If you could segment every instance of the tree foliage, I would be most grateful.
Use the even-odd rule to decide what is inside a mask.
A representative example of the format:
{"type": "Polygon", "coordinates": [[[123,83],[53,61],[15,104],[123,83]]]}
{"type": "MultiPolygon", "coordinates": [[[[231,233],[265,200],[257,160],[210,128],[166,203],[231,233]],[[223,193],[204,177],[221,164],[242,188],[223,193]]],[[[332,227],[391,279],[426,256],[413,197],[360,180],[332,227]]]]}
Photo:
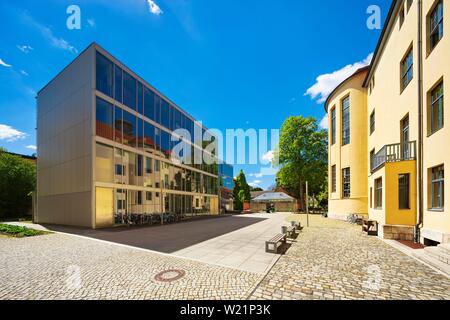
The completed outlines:
{"type": "Polygon", "coordinates": [[[303,204],[304,188],[305,181],[308,181],[309,189],[310,194],[322,194],[327,185],[327,164],[328,160],[327,151],[328,144],[327,139],[327,131],[319,129],[316,119],[311,117],[306,118],[302,116],[294,116],[288,118],[284,123],[281,129],[279,146],[275,154],[281,167],[276,177],[278,186],[282,187],[287,191],[298,198],[303,204]]]}
{"type": "Polygon", "coordinates": [[[35,191],[36,181],[36,168],[34,163],[20,157],[6,153],[5,150],[0,148],[0,218],[13,218],[26,216],[29,213],[32,206],[32,201],[31,192],[35,191]]]}
{"type": "Polygon", "coordinates": [[[250,187],[247,182],[244,172],[241,170],[235,181],[235,184],[233,192],[234,198],[234,204],[235,210],[239,211],[243,210],[243,203],[247,201],[250,201],[251,197],[250,192],[250,187]]]}

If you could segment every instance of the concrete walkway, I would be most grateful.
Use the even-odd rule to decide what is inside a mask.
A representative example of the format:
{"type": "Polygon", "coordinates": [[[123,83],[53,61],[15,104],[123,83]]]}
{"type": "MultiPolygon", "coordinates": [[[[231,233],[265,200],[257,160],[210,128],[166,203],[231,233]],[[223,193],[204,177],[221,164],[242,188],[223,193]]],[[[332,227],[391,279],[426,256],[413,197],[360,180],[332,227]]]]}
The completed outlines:
{"type": "Polygon", "coordinates": [[[265,252],[265,241],[269,240],[278,233],[282,232],[280,227],[287,224],[286,218],[291,214],[285,213],[279,213],[275,214],[252,214],[234,217],[237,219],[261,219],[261,222],[251,225],[247,227],[189,247],[175,252],[174,251],[173,255],[196,260],[203,262],[215,264],[222,266],[229,267],[245,271],[264,274],[268,272],[273,265],[278,259],[280,255],[269,254],[265,252]]]}

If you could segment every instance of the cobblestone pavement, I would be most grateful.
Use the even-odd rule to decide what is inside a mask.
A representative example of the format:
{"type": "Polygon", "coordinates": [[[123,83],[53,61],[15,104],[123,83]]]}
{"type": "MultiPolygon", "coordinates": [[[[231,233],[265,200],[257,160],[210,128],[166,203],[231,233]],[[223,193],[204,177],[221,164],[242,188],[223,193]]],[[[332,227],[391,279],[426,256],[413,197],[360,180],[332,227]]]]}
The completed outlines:
{"type": "MultiPolygon", "coordinates": [[[[4,238],[0,239],[0,299],[190,299],[246,299],[263,276],[261,275],[172,257],[136,249],[60,234],[48,235],[22,239],[4,238]],[[160,272],[173,269],[185,271],[185,276],[174,282],[157,282],[154,277],[160,272]]],[[[175,277],[180,273],[170,272],[163,279],[175,277]]]]}
{"type": "Polygon", "coordinates": [[[442,275],[377,239],[362,234],[359,227],[315,216],[311,218],[311,228],[305,228],[296,241],[266,276],[259,274],[174,257],[137,249],[61,234],[55,234],[22,239],[0,238],[0,299],[196,299],[317,299],[450,299],[450,280],[442,275]],[[158,281],[154,277],[165,270],[182,270],[162,275],[160,279],[183,276],[174,282],[158,281]]]}
{"type": "MultiPolygon", "coordinates": [[[[311,219],[311,228],[305,228],[285,255],[276,264],[251,296],[252,299],[374,299],[450,299],[450,280],[427,266],[393,248],[380,240],[363,234],[360,228],[344,222],[327,219],[314,215],[311,219]]],[[[305,225],[305,217],[303,216],[301,225],[305,225]]]]}

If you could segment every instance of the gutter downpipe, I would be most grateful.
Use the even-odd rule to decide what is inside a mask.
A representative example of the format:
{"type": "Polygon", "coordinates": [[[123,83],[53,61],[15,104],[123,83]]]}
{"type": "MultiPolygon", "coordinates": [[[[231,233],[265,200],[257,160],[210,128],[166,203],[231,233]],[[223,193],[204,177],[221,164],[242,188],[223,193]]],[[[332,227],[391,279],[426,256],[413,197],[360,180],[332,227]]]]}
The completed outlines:
{"type": "Polygon", "coordinates": [[[415,230],[415,242],[420,244],[421,236],[421,229],[423,226],[424,201],[423,196],[423,50],[422,52],[423,44],[423,27],[422,23],[423,11],[423,0],[418,0],[418,118],[419,116],[418,123],[419,136],[418,138],[419,142],[418,153],[418,184],[419,204],[418,221],[415,230]]]}

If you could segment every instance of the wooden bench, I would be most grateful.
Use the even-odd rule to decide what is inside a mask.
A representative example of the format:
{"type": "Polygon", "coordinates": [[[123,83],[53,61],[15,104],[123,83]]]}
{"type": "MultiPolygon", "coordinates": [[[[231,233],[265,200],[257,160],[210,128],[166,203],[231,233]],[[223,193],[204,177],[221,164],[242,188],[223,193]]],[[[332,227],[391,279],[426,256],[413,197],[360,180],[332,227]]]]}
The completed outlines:
{"type": "Polygon", "coordinates": [[[291,221],[291,226],[295,228],[295,229],[300,231],[301,229],[302,231],[301,223],[299,222],[291,221]]]}
{"type": "Polygon", "coordinates": [[[284,234],[278,234],[270,240],[268,241],[266,241],[266,251],[267,253],[271,253],[278,254],[280,247],[284,244],[286,244],[286,235],[284,234]]]}
{"type": "Polygon", "coordinates": [[[292,226],[288,227],[282,227],[282,233],[287,235],[287,237],[291,239],[295,238],[296,232],[296,227],[292,226]]]}
{"type": "Polygon", "coordinates": [[[378,222],[373,220],[371,220],[363,219],[362,224],[362,230],[370,236],[378,236],[378,222]]]}

